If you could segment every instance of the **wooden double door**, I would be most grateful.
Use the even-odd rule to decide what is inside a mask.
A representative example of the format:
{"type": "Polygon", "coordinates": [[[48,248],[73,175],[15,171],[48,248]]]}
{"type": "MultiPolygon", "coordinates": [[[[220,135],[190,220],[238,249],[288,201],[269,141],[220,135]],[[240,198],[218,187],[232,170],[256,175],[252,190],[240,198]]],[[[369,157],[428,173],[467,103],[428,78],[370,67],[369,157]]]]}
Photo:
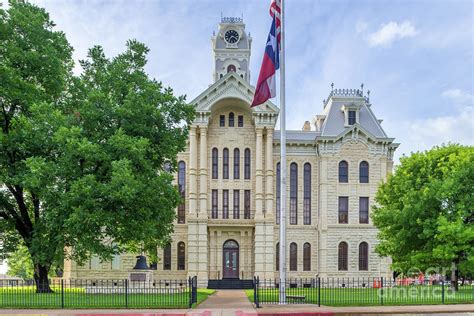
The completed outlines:
{"type": "Polygon", "coordinates": [[[223,278],[229,279],[232,278],[239,278],[239,246],[237,242],[233,240],[229,240],[224,243],[223,248],[223,278]]]}

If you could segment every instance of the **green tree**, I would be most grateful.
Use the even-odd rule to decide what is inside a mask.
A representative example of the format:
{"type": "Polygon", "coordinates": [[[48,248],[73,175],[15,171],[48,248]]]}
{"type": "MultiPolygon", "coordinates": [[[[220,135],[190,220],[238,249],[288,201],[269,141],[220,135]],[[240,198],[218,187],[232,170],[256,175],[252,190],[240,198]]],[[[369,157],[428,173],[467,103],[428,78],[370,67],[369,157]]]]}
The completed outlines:
{"type": "Polygon", "coordinates": [[[392,176],[380,186],[376,196],[377,205],[373,209],[372,219],[379,230],[378,235],[380,242],[376,249],[379,254],[392,257],[393,267],[406,271],[414,269],[435,271],[439,268],[447,268],[452,270],[452,283],[457,289],[457,269],[464,275],[473,274],[474,268],[474,148],[460,145],[446,145],[423,152],[417,152],[408,157],[402,157],[399,165],[392,176]]]}
{"type": "Polygon", "coordinates": [[[175,97],[172,90],[149,78],[144,69],[148,50],[146,46],[136,41],[128,41],[125,52],[112,59],[107,58],[99,45],[91,49],[87,59],[81,62],[84,71],[78,78],[72,75],[71,49],[63,33],[55,31],[47,13],[42,9],[28,3],[11,1],[9,10],[1,10],[0,43],[0,122],[2,129],[0,137],[0,253],[4,258],[16,250],[20,240],[26,246],[33,262],[37,292],[51,292],[47,279],[51,266],[60,264],[64,257],[83,262],[94,253],[107,261],[114,254],[126,251],[152,250],[157,244],[168,241],[180,196],[172,182],[177,153],[185,149],[188,126],[194,117],[194,108],[184,102],[184,97],[175,97]],[[163,166],[169,166],[169,173],[163,166]]]}
{"type": "Polygon", "coordinates": [[[29,255],[28,249],[24,246],[19,246],[17,250],[9,255],[9,258],[7,275],[19,277],[23,279],[33,279],[33,265],[30,254],[29,255]]]}

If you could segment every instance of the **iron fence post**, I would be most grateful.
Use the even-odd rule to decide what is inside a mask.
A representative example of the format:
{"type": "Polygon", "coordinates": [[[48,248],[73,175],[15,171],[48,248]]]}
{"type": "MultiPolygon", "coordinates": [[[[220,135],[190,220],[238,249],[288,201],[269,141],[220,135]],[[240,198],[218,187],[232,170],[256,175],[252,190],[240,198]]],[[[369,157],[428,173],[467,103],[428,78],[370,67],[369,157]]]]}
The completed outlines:
{"type": "Polygon", "coordinates": [[[128,279],[125,279],[125,284],[124,282],[125,286],[125,307],[128,308],[128,279]]]}
{"type": "Polygon", "coordinates": [[[61,307],[63,310],[65,306],[64,297],[64,281],[65,280],[61,279],[61,307]]]}
{"type": "Polygon", "coordinates": [[[322,306],[321,305],[321,279],[319,276],[317,281],[318,283],[318,307],[322,306]]]}
{"type": "Polygon", "coordinates": [[[188,280],[189,297],[189,302],[188,304],[189,308],[192,308],[193,301],[192,284],[191,277],[189,277],[188,280]]]}
{"type": "Polygon", "coordinates": [[[383,294],[384,296],[383,287],[383,277],[381,277],[380,284],[380,291],[381,305],[383,305],[383,294]]]}
{"type": "Polygon", "coordinates": [[[444,280],[445,278],[443,277],[441,282],[442,284],[442,304],[445,304],[445,289],[444,285],[445,281],[444,280]]]}

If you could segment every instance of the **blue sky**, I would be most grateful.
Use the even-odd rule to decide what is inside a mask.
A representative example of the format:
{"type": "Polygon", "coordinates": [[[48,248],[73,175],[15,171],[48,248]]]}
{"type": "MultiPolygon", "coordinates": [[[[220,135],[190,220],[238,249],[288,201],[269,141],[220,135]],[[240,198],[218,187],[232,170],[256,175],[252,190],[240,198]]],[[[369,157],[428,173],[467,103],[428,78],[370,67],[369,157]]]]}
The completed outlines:
{"type": "MultiPolygon", "coordinates": [[[[401,144],[396,157],[414,150],[426,149],[436,144],[449,141],[473,144],[473,36],[474,22],[472,1],[396,1],[378,0],[338,1],[288,0],[286,5],[287,63],[287,125],[289,129],[300,129],[305,120],[310,120],[322,111],[322,101],[329,94],[331,81],[338,88],[358,88],[362,82],[371,92],[372,109],[378,117],[384,120],[382,124],[388,135],[401,144]]],[[[145,43],[151,50],[147,69],[152,76],[175,89],[177,94],[187,94],[189,102],[212,83],[212,54],[210,38],[221,16],[243,16],[247,31],[251,32],[253,43],[251,62],[252,84],[256,82],[270,21],[267,0],[217,1],[198,0],[134,1],[56,1],[32,0],[48,10],[58,29],[64,30],[75,51],[75,59],[84,58],[88,48],[96,44],[103,45],[107,54],[112,56],[122,51],[127,39],[135,38],[145,43]]]]}
{"type": "MultiPolygon", "coordinates": [[[[372,108],[388,135],[401,143],[395,159],[412,151],[423,150],[448,141],[472,145],[474,137],[473,124],[474,82],[473,43],[474,15],[473,0],[460,1],[418,0],[412,1],[362,0],[354,1],[288,0],[286,4],[287,88],[287,129],[300,129],[305,120],[310,120],[322,111],[322,102],[329,94],[331,81],[338,88],[358,88],[362,82],[371,92],[372,108]]],[[[143,42],[151,49],[147,70],[151,76],[174,88],[176,94],[186,94],[189,102],[212,83],[212,54],[210,38],[222,15],[243,17],[247,29],[253,38],[251,65],[251,83],[255,84],[270,23],[267,0],[218,1],[214,0],[114,1],[30,0],[48,10],[58,29],[63,30],[75,50],[75,60],[83,59],[92,45],[102,45],[110,57],[121,52],[127,39],[135,38],[143,42]]]]}

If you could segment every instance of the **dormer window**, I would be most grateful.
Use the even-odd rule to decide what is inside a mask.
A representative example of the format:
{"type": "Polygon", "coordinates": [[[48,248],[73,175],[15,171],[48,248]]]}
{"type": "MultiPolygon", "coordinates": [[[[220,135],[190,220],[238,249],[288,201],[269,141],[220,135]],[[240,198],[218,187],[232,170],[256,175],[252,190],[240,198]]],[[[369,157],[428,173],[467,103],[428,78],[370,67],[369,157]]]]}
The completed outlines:
{"type": "Polygon", "coordinates": [[[349,110],[348,113],[348,125],[354,125],[356,122],[356,111],[354,110],[349,110]]]}
{"type": "Polygon", "coordinates": [[[348,105],[342,105],[341,110],[344,114],[344,126],[347,127],[351,126],[357,123],[359,123],[359,115],[361,106],[362,105],[353,103],[348,105]]]}

